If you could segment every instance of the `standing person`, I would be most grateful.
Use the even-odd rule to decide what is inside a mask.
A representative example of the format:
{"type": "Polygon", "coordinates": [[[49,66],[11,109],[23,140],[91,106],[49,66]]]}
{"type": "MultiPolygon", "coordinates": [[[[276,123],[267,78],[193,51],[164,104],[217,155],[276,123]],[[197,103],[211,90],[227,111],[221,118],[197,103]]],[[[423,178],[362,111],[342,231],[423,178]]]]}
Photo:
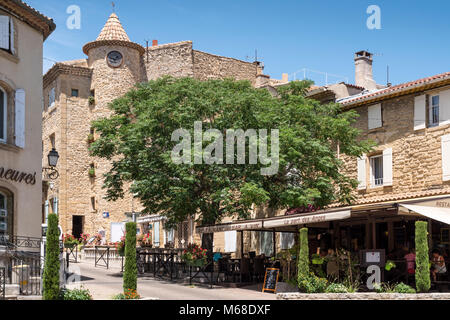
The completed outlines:
{"type": "Polygon", "coordinates": [[[447,271],[445,263],[445,261],[439,250],[436,249],[432,251],[432,266],[431,270],[433,279],[433,281],[436,281],[438,273],[439,274],[445,274],[447,271]]]}
{"type": "Polygon", "coordinates": [[[404,258],[406,261],[407,270],[408,276],[414,275],[415,273],[415,263],[416,257],[415,250],[414,248],[410,248],[408,253],[404,256],[404,258]]]}

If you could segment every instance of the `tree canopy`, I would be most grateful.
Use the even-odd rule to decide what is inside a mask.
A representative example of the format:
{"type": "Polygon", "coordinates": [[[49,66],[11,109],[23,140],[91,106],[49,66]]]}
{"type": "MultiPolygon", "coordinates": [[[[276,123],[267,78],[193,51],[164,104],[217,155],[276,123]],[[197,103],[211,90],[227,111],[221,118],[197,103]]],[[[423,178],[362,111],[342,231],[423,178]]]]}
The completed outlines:
{"type": "MultiPolygon", "coordinates": [[[[353,111],[343,112],[338,104],[323,105],[306,97],[307,88],[313,83],[307,81],[293,82],[280,88],[278,97],[274,97],[265,89],[255,89],[249,81],[217,80],[200,81],[192,78],[180,78],[165,77],[138,85],[128,93],[110,104],[112,116],[94,122],[93,125],[100,137],[91,146],[92,155],[111,160],[112,167],[103,180],[108,200],[116,200],[131,191],[144,207],[144,213],[158,213],[167,216],[169,223],[173,225],[196,213],[200,215],[200,222],[207,224],[218,222],[225,216],[234,215],[244,218],[248,217],[252,205],[267,205],[273,208],[292,208],[313,205],[323,207],[336,201],[349,203],[352,199],[351,193],[358,183],[342,173],[343,162],[337,157],[337,145],[341,154],[357,157],[371,149],[371,143],[358,140],[359,131],[351,126],[358,115],[353,111]],[[174,130],[183,129],[190,134],[193,143],[195,123],[200,121],[204,131],[214,129],[223,134],[223,144],[216,144],[212,155],[220,156],[218,149],[226,151],[228,130],[268,129],[268,154],[274,153],[272,130],[279,130],[279,156],[278,171],[271,175],[261,175],[261,169],[270,166],[259,161],[255,164],[249,164],[251,139],[246,139],[246,164],[214,163],[175,163],[172,156],[173,150],[181,141],[172,141],[174,130]],[[131,182],[130,190],[124,188],[124,182],[131,182]]],[[[220,139],[215,136],[208,141],[204,141],[200,153],[210,152],[209,146],[220,139]]],[[[193,159],[199,155],[199,150],[191,143],[188,156],[193,159]]],[[[232,158],[237,159],[239,149],[234,147],[232,158]]],[[[259,150],[263,147],[261,140],[256,140],[259,150]]]]}

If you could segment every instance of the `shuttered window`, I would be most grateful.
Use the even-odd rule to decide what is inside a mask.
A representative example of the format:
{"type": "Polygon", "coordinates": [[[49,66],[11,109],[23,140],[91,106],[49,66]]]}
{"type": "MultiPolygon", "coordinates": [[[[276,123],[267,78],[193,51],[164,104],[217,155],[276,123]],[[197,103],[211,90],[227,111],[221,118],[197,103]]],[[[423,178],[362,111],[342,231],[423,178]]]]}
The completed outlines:
{"type": "Polygon", "coordinates": [[[392,148],[388,148],[390,149],[385,149],[383,152],[383,185],[386,186],[392,186],[393,182],[393,161],[392,148]]]}
{"type": "Polygon", "coordinates": [[[417,130],[424,129],[426,125],[425,126],[426,120],[426,96],[424,95],[420,95],[422,96],[415,97],[414,108],[414,130],[417,130]]]}
{"type": "Polygon", "coordinates": [[[5,91],[1,88],[0,89],[0,142],[6,142],[7,132],[6,130],[7,126],[7,95],[5,91]]]}
{"type": "Polygon", "coordinates": [[[26,97],[24,89],[17,89],[15,96],[15,143],[17,147],[24,148],[25,146],[25,135],[26,125],[25,121],[26,103],[26,97]]]}
{"type": "Polygon", "coordinates": [[[0,16],[0,49],[6,50],[9,51],[11,50],[11,29],[10,31],[11,25],[11,20],[9,16],[1,15],[0,16]]]}
{"type": "Polygon", "coordinates": [[[382,127],[382,111],[381,104],[376,104],[378,105],[369,106],[368,109],[368,130],[382,127]]]}
{"type": "Polygon", "coordinates": [[[361,190],[366,189],[366,159],[367,159],[365,155],[361,156],[363,157],[357,159],[358,180],[358,189],[361,190]]]}
{"type": "Polygon", "coordinates": [[[450,135],[445,135],[441,137],[442,151],[442,163],[443,181],[450,181],[450,135]]]}

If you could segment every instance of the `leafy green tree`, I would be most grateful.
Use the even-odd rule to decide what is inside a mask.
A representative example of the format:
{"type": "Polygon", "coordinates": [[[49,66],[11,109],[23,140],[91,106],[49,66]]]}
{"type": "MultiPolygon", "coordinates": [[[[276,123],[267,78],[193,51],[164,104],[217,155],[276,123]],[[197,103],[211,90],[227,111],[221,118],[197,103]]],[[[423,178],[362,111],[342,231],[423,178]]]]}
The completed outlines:
{"type": "MultiPolygon", "coordinates": [[[[277,209],[314,205],[323,207],[334,201],[348,202],[352,200],[351,192],[357,185],[357,181],[349,178],[342,172],[343,163],[337,156],[337,145],[342,154],[357,157],[371,149],[369,142],[358,140],[359,131],[351,126],[358,115],[353,111],[343,112],[338,104],[322,105],[318,102],[307,98],[306,93],[312,82],[293,82],[280,89],[277,97],[272,96],[267,89],[255,89],[248,81],[218,80],[201,81],[190,78],[175,79],[170,77],[164,77],[138,86],[111,104],[112,116],[92,123],[101,137],[90,146],[93,155],[111,160],[111,169],[105,176],[104,186],[107,190],[107,200],[115,200],[122,197],[127,190],[124,186],[131,182],[130,191],[140,200],[144,208],[143,213],[162,213],[167,216],[169,225],[174,226],[188,217],[198,214],[198,221],[204,225],[218,223],[225,216],[248,218],[252,205],[266,205],[277,209]],[[174,148],[181,141],[172,141],[172,133],[181,127],[189,132],[191,142],[194,135],[194,124],[197,120],[201,122],[203,130],[215,129],[224,134],[222,150],[227,150],[227,130],[268,129],[268,155],[273,153],[271,146],[271,130],[279,129],[279,171],[273,175],[262,175],[260,169],[270,167],[266,164],[249,164],[249,147],[256,145],[246,140],[246,165],[217,163],[211,164],[175,164],[171,157],[174,148]]],[[[212,138],[209,142],[204,140],[202,151],[198,151],[193,143],[188,146],[192,154],[185,153],[191,159],[209,153],[207,146],[220,140],[212,138]]],[[[202,236],[204,248],[212,249],[212,234],[202,236]]],[[[234,148],[234,155],[231,159],[237,159],[238,148],[234,148]]]]}
{"type": "Polygon", "coordinates": [[[46,252],[43,276],[43,296],[44,300],[58,300],[60,293],[60,261],[59,257],[60,253],[59,239],[58,216],[55,214],[48,214],[48,225],[46,237],[46,252]]]}
{"type": "Polygon", "coordinates": [[[123,284],[124,292],[129,289],[137,290],[137,280],[136,247],[136,223],[132,222],[128,222],[126,225],[125,254],[125,260],[123,280],[123,284]]]}
{"type": "Polygon", "coordinates": [[[428,223],[424,221],[416,221],[415,226],[415,234],[416,256],[416,269],[415,273],[416,287],[418,292],[428,292],[431,286],[430,271],[429,257],[428,238],[428,223]]]}

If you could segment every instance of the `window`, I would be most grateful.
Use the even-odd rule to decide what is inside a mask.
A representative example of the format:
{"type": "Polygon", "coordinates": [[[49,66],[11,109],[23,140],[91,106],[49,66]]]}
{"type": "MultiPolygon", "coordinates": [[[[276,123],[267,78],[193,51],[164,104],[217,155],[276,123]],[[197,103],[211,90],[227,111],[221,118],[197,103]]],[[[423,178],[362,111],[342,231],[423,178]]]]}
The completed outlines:
{"type": "Polygon", "coordinates": [[[432,96],[431,98],[431,102],[429,112],[429,125],[431,126],[435,126],[439,124],[439,118],[440,96],[438,95],[436,96],[432,96]]]}
{"type": "Polygon", "coordinates": [[[7,217],[8,219],[7,204],[7,200],[6,195],[5,195],[2,193],[0,193],[0,236],[2,236],[6,235],[8,228],[7,217]]]}
{"type": "Polygon", "coordinates": [[[368,109],[368,128],[369,130],[382,127],[383,126],[382,111],[381,104],[376,104],[378,105],[369,106],[368,109]]]}
{"type": "Polygon", "coordinates": [[[15,53],[14,36],[14,26],[12,18],[8,16],[2,15],[0,15],[0,49],[4,50],[13,54],[15,53]]]}
{"type": "Polygon", "coordinates": [[[48,94],[48,108],[53,107],[53,106],[55,102],[55,89],[53,86],[52,90],[51,88],[48,94]]]}
{"type": "Polygon", "coordinates": [[[95,197],[91,197],[91,205],[92,211],[96,211],[96,201],[95,197]]]}
{"type": "Polygon", "coordinates": [[[7,95],[5,91],[1,88],[0,89],[0,142],[6,142],[7,138],[7,95]]]}
{"type": "Polygon", "coordinates": [[[371,185],[372,187],[381,186],[383,185],[383,157],[384,156],[380,155],[379,156],[375,156],[370,158],[371,176],[371,185]]]}
{"type": "Polygon", "coordinates": [[[52,148],[56,149],[55,138],[55,133],[54,133],[50,135],[49,140],[50,138],[51,148],[54,149],[52,148]]]}
{"type": "Polygon", "coordinates": [[[0,237],[5,237],[7,238],[13,235],[13,199],[12,194],[7,191],[0,190],[0,237]]]}
{"type": "Polygon", "coordinates": [[[79,95],[79,90],[77,89],[72,89],[71,94],[72,97],[78,97],[79,95]]]}

